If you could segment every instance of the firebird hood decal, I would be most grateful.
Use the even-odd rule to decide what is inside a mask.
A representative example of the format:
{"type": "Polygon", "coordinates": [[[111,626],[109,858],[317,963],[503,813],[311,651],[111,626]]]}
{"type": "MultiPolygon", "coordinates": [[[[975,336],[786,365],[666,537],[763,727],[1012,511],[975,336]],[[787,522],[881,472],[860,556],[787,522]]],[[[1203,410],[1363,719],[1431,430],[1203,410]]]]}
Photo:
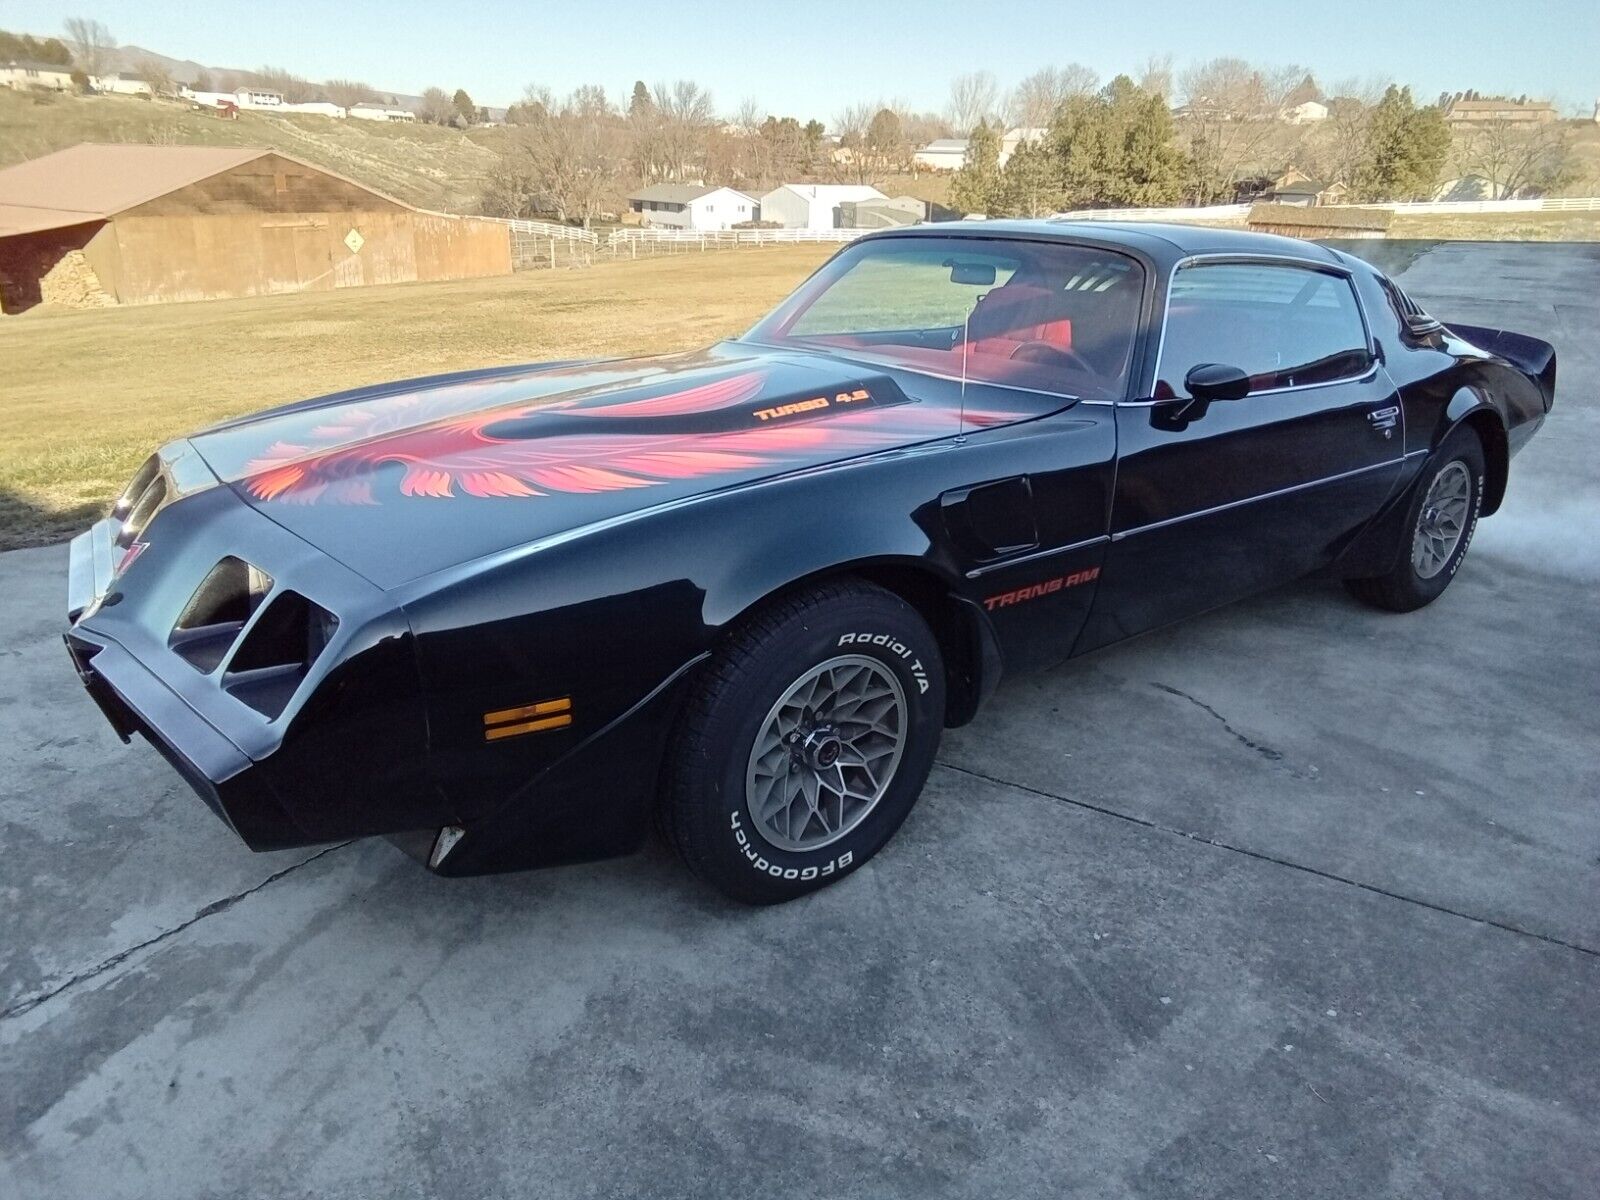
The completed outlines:
{"type": "MultiPolygon", "coordinates": [[[[384,586],[459,561],[649,505],[732,484],[952,435],[957,431],[958,414],[946,403],[911,398],[892,377],[858,364],[724,346],[698,354],[527,371],[368,396],[271,413],[200,434],[193,441],[214,472],[265,514],[384,586]]],[[[1020,398],[1016,411],[968,404],[967,427],[999,424],[1026,417],[1020,398]]]]}

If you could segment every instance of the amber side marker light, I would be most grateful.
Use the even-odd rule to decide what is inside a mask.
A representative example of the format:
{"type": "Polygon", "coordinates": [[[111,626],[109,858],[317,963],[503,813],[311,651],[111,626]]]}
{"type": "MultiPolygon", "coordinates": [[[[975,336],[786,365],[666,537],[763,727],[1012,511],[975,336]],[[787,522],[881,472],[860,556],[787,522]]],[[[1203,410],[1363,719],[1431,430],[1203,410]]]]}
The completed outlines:
{"type": "Polygon", "coordinates": [[[528,705],[484,713],[485,739],[489,741],[567,727],[572,723],[571,700],[569,696],[528,705]]]}

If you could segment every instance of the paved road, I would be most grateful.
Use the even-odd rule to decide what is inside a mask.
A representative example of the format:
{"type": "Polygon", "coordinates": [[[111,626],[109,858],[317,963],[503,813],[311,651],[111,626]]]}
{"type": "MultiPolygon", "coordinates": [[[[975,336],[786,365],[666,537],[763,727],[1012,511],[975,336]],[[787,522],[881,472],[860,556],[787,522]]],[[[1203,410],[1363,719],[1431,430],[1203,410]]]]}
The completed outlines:
{"type": "Polygon", "coordinates": [[[779,910],[734,909],[692,883],[664,852],[592,867],[453,883],[432,878],[382,842],[258,857],[245,852],[146,746],[120,747],[74,681],[57,640],[65,554],[59,548],[0,555],[0,1194],[8,1197],[809,1196],[1593,1197],[1600,1177],[1600,715],[1595,589],[1600,580],[1599,406],[1600,247],[1387,247],[1408,262],[1403,281],[1439,315],[1548,335],[1562,354],[1558,412],[1513,469],[1511,492],[1443,601],[1406,618],[1369,613],[1329,585],[1297,585],[1004,689],[979,723],[948,738],[923,801],[891,848],[844,885],[779,910]]]}

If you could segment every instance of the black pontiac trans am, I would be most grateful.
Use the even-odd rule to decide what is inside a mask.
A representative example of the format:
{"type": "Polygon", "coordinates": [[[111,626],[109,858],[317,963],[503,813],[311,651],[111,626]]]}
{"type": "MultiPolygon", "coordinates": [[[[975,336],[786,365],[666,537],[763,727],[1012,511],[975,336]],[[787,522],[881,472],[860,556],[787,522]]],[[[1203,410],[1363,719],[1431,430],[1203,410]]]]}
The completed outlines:
{"type": "Polygon", "coordinates": [[[262,850],[384,834],[439,874],[460,875],[598,859],[635,850],[657,819],[694,870],[729,895],[755,903],[785,900],[839,879],[882,849],[918,798],[944,727],[968,722],[1005,671],[1048,666],[1312,571],[1343,578],[1363,601],[1405,612],[1438,598],[1463,561],[1477,520],[1501,504],[1510,458],[1540,426],[1554,398],[1554,350],[1531,336],[1438,322],[1365,262],[1305,242],[1198,228],[1035,221],[928,226],[867,236],[843,249],[748,334],[691,354],[499,367],[333,394],[226,423],[164,447],[143,465],[109,516],[72,543],[67,643],[78,672],[118,734],[146,736],[249,847],[262,850]]]}

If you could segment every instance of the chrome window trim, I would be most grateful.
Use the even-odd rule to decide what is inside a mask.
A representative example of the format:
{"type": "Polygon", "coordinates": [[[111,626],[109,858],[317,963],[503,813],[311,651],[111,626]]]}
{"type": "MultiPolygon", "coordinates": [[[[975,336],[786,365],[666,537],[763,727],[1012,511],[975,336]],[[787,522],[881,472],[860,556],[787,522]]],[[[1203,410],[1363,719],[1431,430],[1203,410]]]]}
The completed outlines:
{"type": "Polygon", "coordinates": [[[1425,449],[1410,452],[1398,458],[1384,460],[1347,471],[1221,504],[1153,522],[1111,534],[1110,540],[1117,542],[1138,534],[1176,525],[1191,520],[1223,512],[1256,502],[1288,495],[1386,468],[1396,468],[1413,458],[1430,453],[1425,449]]]}
{"type": "MultiPolygon", "coordinates": [[[[834,258],[866,243],[890,240],[915,241],[942,239],[1003,244],[1020,241],[1038,245],[1064,246],[1079,250],[1089,250],[1127,260],[1140,274],[1139,308],[1119,399],[1089,399],[1048,389],[976,380],[900,363],[878,362],[870,358],[852,357],[846,349],[779,339],[770,341],[750,336],[792,300],[798,291],[834,262],[831,256],[771,310],[763,314],[752,328],[725,340],[781,351],[794,351],[836,357],[878,369],[901,370],[914,375],[977,386],[996,387],[1053,400],[1067,400],[1072,407],[1079,404],[1114,407],[1132,395],[1138,381],[1142,333],[1138,325],[1160,282],[1162,273],[1158,263],[1143,252],[1124,245],[1111,245],[1091,238],[1079,240],[1055,236],[1030,236],[1009,232],[1000,233],[960,228],[931,232],[932,226],[869,230],[863,236],[840,247],[834,258]],[[929,229],[926,233],[915,232],[917,228],[929,229]]],[[[1064,411],[1070,405],[1063,405],[1042,416],[1064,411]]]]}
{"type": "Polygon", "coordinates": [[[967,578],[976,579],[996,571],[1054,556],[1068,553],[1111,541],[1112,535],[1102,534],[1061,546],[1046,548],[991,563],[987,563],[969,570],[965,573],[967,578]]]}
{"type": "MultiPolygon", "coordinates": [[[[1329,262],[1296,256],[1257,252],[1211,252],[1185,256],[1177,261],[1167,275],[1156,356],[1151,379],[1152,391],[1160,380],[1172,295],[1172,280],[1186,267],[1238,263],[1298,268],[1341,277],[1349,286],[1363,330],[1367,352],[1374,360],[1361,374],[1312,383],[1251,391],[1246,398],[1306,390],[1355,382],[1363,382],[1375,375],[1379,364],[1370,325],[1352,269],[1338,262],[1329,262]]],[[[1140,399],[1117,402],[1124,407],[1149,407],[1159,404],[1184,402],[1182,397],[1171,400],[1140,399]]]]}
{"type": "MultiPolygon", "coordinates": [[[[1350,376],[1312,383],[1251,391],[1246,398],[1312,390],[1320,388],[1370,381],[1376,377],[1380,365],[1375,360],[1367,371],[1358,376],[1350,376]]],[[[1160,405],[1193,403],[1194,401],[1181,398],[1170,400],[1158,400],[1150,399],[1116,402],[1118,407],[1133,408],[1154,407],[1160,405]]]]}

